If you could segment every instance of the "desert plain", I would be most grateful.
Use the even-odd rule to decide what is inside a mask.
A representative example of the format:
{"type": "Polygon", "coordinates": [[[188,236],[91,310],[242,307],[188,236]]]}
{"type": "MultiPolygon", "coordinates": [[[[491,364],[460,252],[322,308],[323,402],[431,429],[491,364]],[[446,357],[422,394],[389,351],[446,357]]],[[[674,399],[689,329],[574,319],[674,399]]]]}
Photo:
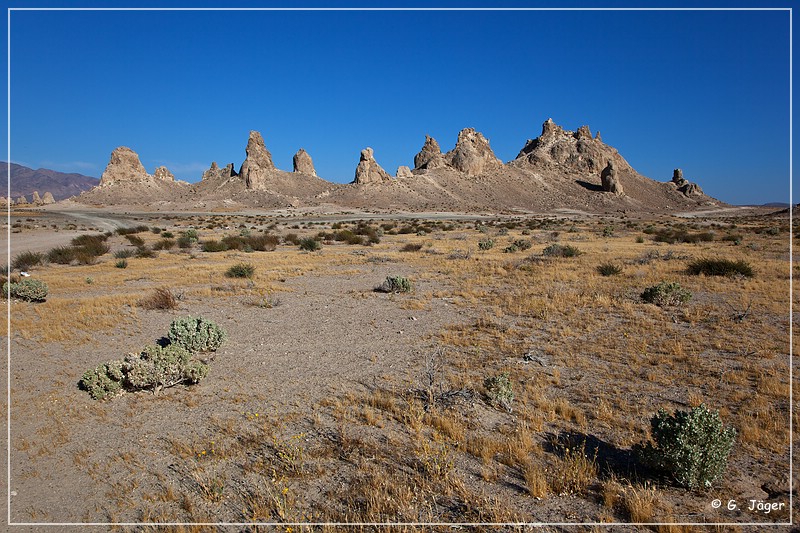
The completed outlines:
{"type": "Polygon", "coordinates": [[[9,299],[9,395],[10,521],[31,532],[57,522],[66,530],[147,531],[448,531],[454,527],[487,531],[523,531],[523,524],[544,523],[547,531],[622,531],[757,531],[772,523],[788,523],[791,509],[789,469],[791,433],[789,315],[791,263],[789,214],[775,209],[722,208],[688,214],[559,212],[503,214],[411,213],[307,209],[153,212],[141,207],[100,209],[58,204],[40,208],[11,207],[8,224],[12,263],[23,252],[42,260],[23,269],[50,289],[43,303],[9,299]],[[228,339],[214,352],[203,355],[209,373],[200,383],[124,393],[97,401],[78,385],[86,371],[163,340],[172,321],[186,316],[203,317],[224,328],[228,339]],[[737,432],[725,471],[710,487],[687,489],[639,460],[633,448],[650,438],[651,418],[659,411],[688,410],[704,403],[737,432]],[[96,256],[60,264],[47,257],[86,235],[100,235],[108,249],[96,256]],[[690,264],[719,258],[751,266],[751,275],[692,274],[690,264]],[[677,283],[690,294],[688,300],[657,305],[643,300],[644,291],[663,282],[677,283]],[[390,276],[410,281],[408,293],[375,290],[390,276]],[[247,266],[245,278],[225,275],[236,266],[247,266]]]}

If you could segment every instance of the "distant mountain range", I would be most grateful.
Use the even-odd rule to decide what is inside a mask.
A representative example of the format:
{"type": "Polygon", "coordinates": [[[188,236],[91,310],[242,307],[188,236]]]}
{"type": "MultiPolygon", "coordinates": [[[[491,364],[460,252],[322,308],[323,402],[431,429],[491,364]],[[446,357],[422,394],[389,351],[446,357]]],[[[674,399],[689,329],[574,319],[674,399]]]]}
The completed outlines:
{"type": "MultiPolygon", "coordinates": [[[[56,201],[79,195],[84,192],[99,184],[99,179],[76,173],[62,173],[57,171],[41,168],[36,170],[11,162],[11,188],[4,196],[14,199],[24,196],[29,200],[35,190],[42,196],[45,192],[50,192],[56,201]]],[[[5,176],[10,165],[6,162],[0,162],[0,175],[5,176]]]]}

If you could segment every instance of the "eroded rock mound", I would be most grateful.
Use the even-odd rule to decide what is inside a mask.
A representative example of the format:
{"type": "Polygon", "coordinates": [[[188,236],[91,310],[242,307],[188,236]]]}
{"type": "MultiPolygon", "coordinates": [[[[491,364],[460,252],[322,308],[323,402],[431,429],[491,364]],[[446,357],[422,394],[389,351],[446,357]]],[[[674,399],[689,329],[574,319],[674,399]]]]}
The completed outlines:
{"type": "Polygon", "coordinates": [[[683,171],[679,168],[673,170],[673,176],[671,181],[677,188],[682,193],[687,196],[699,196],[704,194],[702,190],[698,185],[687,180],[683,175],[683,171]]]}
{"type": "Polygon", "coordinates": [[[601,181],[602,187],[605,192],[610,192],[618,196],[624,195],[624,191],[613,162],[609,160],[606,166],[601,173],[601,181]]]}
{"type": "Polygon", "coordinates": [[[47,205],[56,203],[54,197],[52,193],[48,191],[46,191],[42,197],[42,204],[47,205]]]}
{"type": "Polygon", "coordinates": [[[270,173],[276,169],[272,160],[270,152],[266,148],[262,135],[256,131],[251,131],[249,137],[246,149],[246,158],[240,169],[239,175],[243,178],[248,189],[264,189],[270,173]]]}
{"type": "Polygon", "coordinates": [[[106,187],[112,185],[123,183],[139,183],[147,181],[151,178],[140,161],[138,154],[128,147],[122,146],[113,150],[109,162],[100,179],[99,187],[106,187]]]}
{"type": "Polygon", "coordinates": [[[238,175],[234,170],[233,163],[228,164],[225,168],[220,168],[216,162],[212,162],[211,166],[208,170],[204,171],[201,178],[201,182],[213,183],[224,182],[238,175]]]}
{"type": "Polygon", "coordinates": [[[407,166],[399,166],[396,173],[396,177],[399,178],[408,178],[413,176],[411,169],[407,166]]]}
{"type": "Polygon", "coordinates": [[[478,175],[486,171],[502,167],[502,161],[497,158],[490,147],[487,139],[473,128],[466,128],[460,131],[455,148],[444,156],[445,162],[453,168],[470,176],[478,175]]]}
{"type": "Polygon", "coordinates": [[[155,169],[154,173],[154,177],[159,180],[165,181],[169,181],[174,182],[175,178],[173,174],[164,166],[160,166],[155,169]]]}
{"type": "Polygon", "coordinates": [[[38,192],[39,191],[34,191],[33,190],[31,203],[35,205],[42,205],[42,200],[38,192]]]}
{"type": "Polygon", "coordinates": [[[378,183],[388,182],[393,181],[391,177],[377,162],[374,157],[374,153],[372,148],[368,147],[361,151],[360,160],[355,173],[355,178],[353,182],[357,184],[378,183]]]}
{"type": "Polygon", "coordinates": [[[293,172],[305,174],[312,176],[317,176],[311,156],[302,148],[293,156],[293,172]]]}
{"type": "Polygon", "coordinates": [[[542,133],[538,138],[527,141],[515,160],[515,164],[528,164],[540,167],[555,168],[585,174],[597,174],[604,168],[603,163],[613,159],[616,171],[632,172],[630,165],[618,154],[617,150],[603,143],[599,133],[593,138],[589,126],[581,126],[576,132],[566,131],[551,120],[547,118],[542,127],[542,133]]]}
{"type": "Polygon", "coordinates": [[[415,170],[419,170],[440,168],[445,166],[444,156],[438,143],[435,139],[427,135],[426,136],[426,140],[421,150],[414,158],[415,170]]]}

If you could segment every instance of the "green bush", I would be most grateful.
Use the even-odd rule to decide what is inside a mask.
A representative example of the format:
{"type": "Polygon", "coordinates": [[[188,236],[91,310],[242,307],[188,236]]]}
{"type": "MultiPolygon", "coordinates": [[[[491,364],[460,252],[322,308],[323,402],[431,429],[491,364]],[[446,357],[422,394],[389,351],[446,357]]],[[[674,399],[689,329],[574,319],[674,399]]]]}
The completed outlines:
{"type": "Polygon", "coordinates": [[[144,246],[145,242],[142,238],[137,235],[133,234],[128,234],[124,236],[130,243],[131,244],[138,247],[144,246]]]}
{"type": "Polygon", "coordinates": [[[128,267],[128,261],[125,259],[121,259],[117,261],[116,260],[115,267],[118,268],[123,269],[128,267]]]}
{"type": "Polygon", "coordinates": [[[255,270],[255,266],[251,264],[247,263],[240,263],[230,267],[225,273],[226,277],[233,278],[252,278],[254,274],[255,270]]]}
{"type": "Polygon", "coordinates": [[[401,276],[388,276],[384,282],[375,289],[375,291],[388,293],[411,292],[413,287],[411,282],[408,278],[401,276]]]}
{"type": "Polygon", "coordinates": [[[716,259],[700,258],[690,263],[687,267],[687,273],[694,275],[703,274],[707,276],[733,276],[740,275],[746,277],[754,277],[754,272],[751,265],[743,260],[734,261],[725,259],[716,259]]]}
{"type": "Polygon", "coordinates": [[[641,295],[642,300],[662,307],[667,306],[679,306],[689,301],[692,296],[691,292],[681,287],[679,283],[675,282],[664,282],[647,288],[641,295]]]}
{"type": "Polygon", "coordinates": [[[576,247],[569,245],[562,245],[555,243],[548,246],[543,250],[542,255],[550,257],[577,257],[582,253],[576,247]]]}
{"type": "Polygon", "coordinates": [[[86,371],[83,375],[79,385],[84,390],[88,391],[91,397],[96,400],[108,399],[122,393],[124,376],[122,369],[123,361],[116,360],[104,363],[91,370],[86,371]]]}
{"type": "Polygon", "coordinates": [[[616,264],[612,263],[604,263],[597,266],[596,269],[599,274],[603,276],[612,276],[620,274],[622,271],[622,267],[616,264]]]}
{"type": "Polygon", "coordinates": [[[33,266],[40,265],[44,258],[43,253],[26,251],[27,252],[22,252],[14,257],[11,264],[14,269],[24,271],[33,266]]]}
{"type": "Polygon", "coordinates": [[[127,249],[122,249],[117,251],[113,253],[114,258],[121,259],[129,258],[134,256],[135,252],[133,250],[126,248],[127,249]]]}
{"type": "Polygon", "coordinates": [[[210,239],[203,242],[201,248],[203,252],[220,252],[228,250],[228,246],[224,243],[213,239],[210,239]]]}
{"type": "Polygon", "coordinates": [[[299,241],[299,246],[301,250],[306,251],[312,252],[313,251],[317,251],[321,249],[321,245],[318,241],[313,238],[305,238],[299,241]]]}
{"type": "Polygon", "coordinates": [[[47,260],[52,263],[59,264],[69,264],[76,259],[76,253],[75,248],[66,246],[59,246],[48,251],[47,260]]]}
{"type": "Polygon", "coordinates": [[[130,390],[151,390],[155,391],[182,383],[196,383],[206,377],[208,370],[208,366],[200,361],[193,360],[189,351],[183,347],[175,344],[170,344],[165,347],[156,345],[148,346],[138,354],[129,354],[122,363],[122,371],[124,378],[124,387],[130,390]]]}
{"type": "Polygon", "coordinates": [[[170,250],[176,245],[176,241],[173,239],[167,238],[163,238],[153,244],[152,249],[155,250],[170,250]]]}
{"type": "Polygon", "coordinates": [[[502,407],[510,412],[512,410],[511,405],[514,395],[507,371],[485,379],[484,384],[487,398],[490,404],[502,407]]]}
{"type": "Polygon", "coordinates": [[[168,334],[169,339],[171,344],[175,344],[180,346],[191,352],[216,351],[227,337],[226,332],[214,323],[201,317],[196,318],[189,316],[189,317],[177,319],[171,323],[168,334]]]}
{"type": "Polygon", "coordinates": [[[488,239],[482,239],[478,242],[478,246],[479,250],[484,251],[485,251],[489,250],[493,248],[495,244],[494,240],[492,239],[486,238],[488,239]]]}
{"type": "Polygon", "coordinates": [[[704,404],[689,411],[678,411],[671,415],[662,409],[651,420],[651,437],[653,442],[637,445],[635,449],[640,460],[653,468],[669,473],[679,484],[692,489],[710,487],[713,482],[720,477],[726,468],[728,457],[737,434],[734,428],[724,426],[717,411],[709,410],[704,404]]]}
{"type": "Polygon", "coordinates": [[[5,282],[3,286],[3,294],[9,297],[35,302],[41,302],[45,301],[48,293],[48,287],[46,283],[42,281],[34,279],[23,279],[18,282],[14,283],[5,282]]]}

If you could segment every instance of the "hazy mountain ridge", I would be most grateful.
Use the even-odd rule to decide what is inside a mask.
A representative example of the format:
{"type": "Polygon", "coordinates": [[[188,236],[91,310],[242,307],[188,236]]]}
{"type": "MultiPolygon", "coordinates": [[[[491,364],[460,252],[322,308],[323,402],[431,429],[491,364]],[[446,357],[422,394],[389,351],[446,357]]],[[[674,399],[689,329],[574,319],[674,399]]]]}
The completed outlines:
{"type": "MultiPolygon", "coordinates": [[[[11,163],[11,180],[10,189],[4,196],[14,199],[24,196],[29,200],[35,190],[41,195],[49,191],[57,201],[78,195],[98,185],[100,179],[76,173],[64,173],[49,169],[40,168],[35,170],[15,163],[11,163]]],[[[9,164],[5,162],[0,162],[0,171],[3,175],[7,175],[9,164]]]]}

